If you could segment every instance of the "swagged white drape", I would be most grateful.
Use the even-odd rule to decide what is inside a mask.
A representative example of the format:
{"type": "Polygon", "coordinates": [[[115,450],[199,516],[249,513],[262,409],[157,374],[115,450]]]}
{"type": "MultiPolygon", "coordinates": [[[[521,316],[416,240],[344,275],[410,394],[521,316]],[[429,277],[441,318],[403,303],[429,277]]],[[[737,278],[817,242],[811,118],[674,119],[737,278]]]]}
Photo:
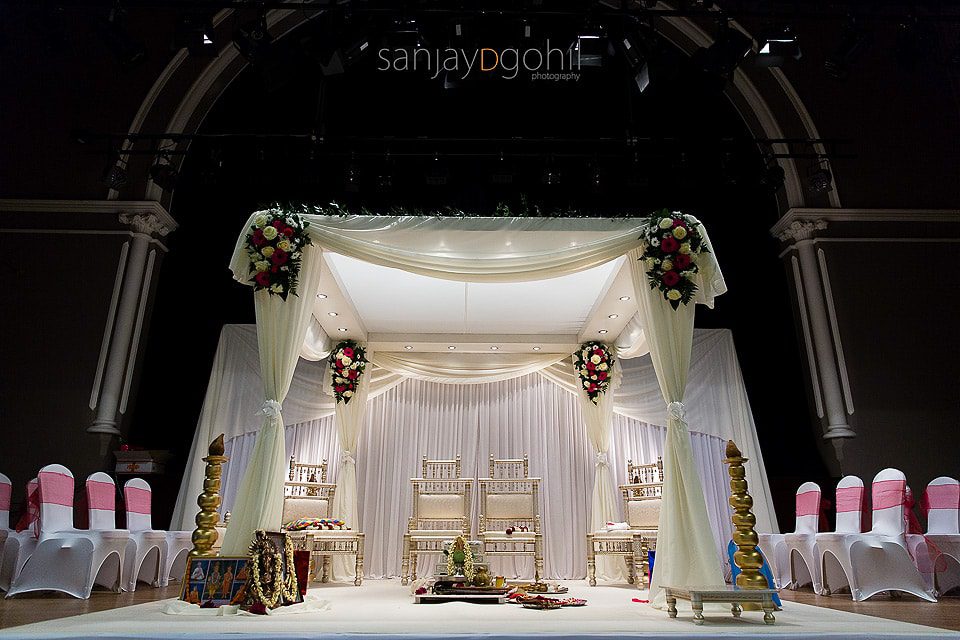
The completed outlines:
{"type": "MultiPolygon", "coordinates": [[[[650,311],[658,297],[648,289],[643,271],[636,265],[642,225],[630,220],[522,218],[505,219],[342,216],[304,215],[310,235],[316,246],[365,261],[438,278],[469,282],[517,282],[557,277],[596,266],[630,253],[633,278],[646,336],[665,397],[671,402],[682,402],[692,334],[693,305],[683,306],[673,320],[650,311]],[[690,331],[680,330],[688,314],[690,331]],[[512,237],[509,251],[503,242],[505,235],[512,237]],[[648,308],[639,300],[647,295],[648,308]],[[680,377],[672,369],[683,369],[680,377]]],[[[278,525],[282,503],[283,459],[278,398],[280,387],[285,395],[310,319],[304,300],[312,302],[319,274],[320,251],[303,252],[300,297],[291,296],[286,303],[257,304],[258,324],[265,324],[260,343],[263,377],[277,376],[277,389],[267,388],[266,410],[274,414],[265,423],[264,447],[256,446],[235,506],[241,517],[232,519],[225,542],[224,552],[237,552],[257,527],[278,525]],[[286,332],[285,341],[297,340],[296,350],[277,348],[288,345],[275,334],[286,332]],[[293,300],[295,309],[283,310],[293,300]],[[313,281],[303,276],[313,274],[313,281]]],[[[709,523],[701,493],[682,491],[683,483],[679,476],[665,487],[664,512],[671,511],[671,500],[681,503],[695,528],[709,523]]],[[[710,302],[725,289],[713,252],[700,256],[701,281],[710,284],[709,290],[701,286],[700,297],[707,296],[710,302]]],[[[257,213],[252,214],[239,237],[231,265],[235,279],[248,284],[252,268],[245,251],[246,236],[257,213]]],[[[678,529],[667,547],[668,567],[690,550],[697,551],[706,535],[695,532],[690,538],[694,547],[686,549],[688,531],[678,529]]],[[[692,454],[672,446],[668,437],[665,455],[678,470],[685,468],[694,474],[692,454]]],[[[714,556],[714,571],[706,567],[707,561],[696,553],[691,557],[701,568],[687,575],[692,578],[711,578],[720,570],[714,556]]],[[[686,433],[680,409],[674,408],[669,426],[686,433]]],[[[662,298],[658,300],[664,310],[673,311],[662,298]]]]}
{"type": "MultiPolygon", "coordinates": [[[[281,524],[283,484],[286,464],[281,407],[290,387],[310,323],[313,305],[313,296],[291,296],[285,301],[262,290],[254,294],[261,375],[263,382],[265,400],[262,406],[264,421],[252,456],[257,464],[251,466],[240,487],[233,514],[223,541],[222,552],[226,555],[244,555],[249,547],[252,532],[258,529],[278,530],[281,524]]],[[[303,265],[299,275],[300,286],[306,291],[314,291],[319,285],[322,264],[314,247],[304,247],[303,265]]]]}
{"type": "MultiPolygon", "coordinates": [[[[664,469],[663,506],[660,512],[656,566],[650,585],[650,599],[652,607],[663,608],[667,605],[662,585],[709,585],[723,583],[723,572],[708,530],[709,520],[703,493],[693,457],[683,404],[692,347],[695,303],[702,303],[712,307],[715,296],[725,293],[726,287],[712,253],[703,253],[697,259],[698,266],[696,299],[673,310],[659,290],[649,288],[640,249],[632,249],[628,256],[636,298],[653,365],[667,405],[668,421],[663,460],[664,469]]],[[[713,249],[701,224],[695,223],[709,248],[713,249]]]]}

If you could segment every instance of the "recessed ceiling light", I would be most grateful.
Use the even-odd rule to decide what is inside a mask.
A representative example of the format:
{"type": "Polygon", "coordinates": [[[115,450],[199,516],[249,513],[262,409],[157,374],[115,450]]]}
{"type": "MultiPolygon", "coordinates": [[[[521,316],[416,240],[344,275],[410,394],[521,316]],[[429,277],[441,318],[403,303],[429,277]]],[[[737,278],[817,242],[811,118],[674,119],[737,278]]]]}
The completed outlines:
{"type": "Polygon", "coordinates": [[[607,316],[609,317],[607,318],[611,319],[615,319],[619,317],[618,314],[611,314],[607,316]]]}
{"type": "Polygon", "coordinates": [[[600,334],[604,334],[608,333],[608,330],[604,329],[602,329],[597,332],[600,334]]]}
{"type": "Polygon", "coordinates": [[[343,327],[339,327],[338,330],[340,332],[347,332],[348,330],[347,328],[343,327]]]}
{"type": "Polygon", "coordinates": [[[632,298],[629,296],[622,296],[618,299],[621,301],[628,301],[632,298]]]}
{"type": "Polygon", "coordinates": [[[338,313],[333,311],[329,312],[328,311],[328,316],[333,317],[337,317],[338,315],[338,313]]]}
{"type": "Polygon", "coordinates": [[[455,346],[451,345],[447,347],[449,351],[450,350],[455,350],[456,348],[455,346]]]}
{"type": "Polygon", "coordinates": [[[328,296],[326,294],[322,293],[318,293],[317,296],[318,299],[326,299],[328,296]]]}
{"type": "Polygon", "coordinates": [[[534,346],[533,349],[535,351],[540,351],[541,349],[541,347],[539,346],[534,346]]]}
{"type": "Polygon", "coordinates": [[[412,350],[413,348],[413,346],[411,345],[405,345],[404,348],[406,350],[412,350]]]}
{"type": "Polygon", "coordinates": [[[490,347],[491,350],[499,350],[499,346],[498,346],[495,345],[490,347]]]}

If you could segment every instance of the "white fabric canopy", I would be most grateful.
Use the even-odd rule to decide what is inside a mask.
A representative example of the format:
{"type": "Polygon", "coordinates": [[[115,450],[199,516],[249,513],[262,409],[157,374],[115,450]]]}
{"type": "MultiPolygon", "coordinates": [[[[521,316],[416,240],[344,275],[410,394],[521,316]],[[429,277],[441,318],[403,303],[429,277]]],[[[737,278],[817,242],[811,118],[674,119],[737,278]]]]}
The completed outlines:
{"type": "MultiPolygon", "coordinates": [[[[360,515],[359,522],[366,537],[365,575],[372,578],[400,576],[402,538],[410,513],[412,497],[408,478],[419,474],[420,457],[449,458],[461,453],[465,477],[486,476],[489,455],[510,458],[530,454],[530,473],[542,478],[540,499],[545,550],[545,577],[552,579],[583,579],[586,573],[586,534],[592,506],[591,489],[597,465],[578,398],[536,373],[510,380],[478,385],[439,384],[409,379],[367,403],[363,426],[355,454],[360,515]]],[[[710,527],[719,558],[731,536],[727,472],[722,462],[725,439],[692,432],[691,441],[710,516],[710,527]]],[[[624,464],[628,458],[638,462],[653,462],[662,454],[665,428],[614,414],[607,454],[614,487],[629,481],[624,464]]],[[[302,462],[339,461],[342,453],[333,416],[286,427],[287,452],[302,462]]],[[[231,459],[224,469],[224,509],[231,510],[239,477],[244,473],[256,435],[250,433],[227,442],[227,454],[231,459]]],[[[501,558],[493,560],[495,574],[528,578],[534,572],[530,558],[501,558]]],[[[616,498],[614,520],[623,521],[622,498],[616,498]]],[[[331,463],[331,481],[338,481],[336,465],[331,463]]],[[[473,516],[479,514],[478,497],[474,495],[473,516]]],[[[430,560],[424,560],[420,567],[431,567],[430,560]]]]}
{"type": "Polygon", "coordinates": [[[540,353],[527,354],[521,353],[484,354],[468,353],[451,354],[443,353],[396,353],[380,352],[371,357],[371,361],[390,372],[427,381],[452,384],[478,384],[510,379],[539,371],[569,357],[569,354],[540,353]]]}

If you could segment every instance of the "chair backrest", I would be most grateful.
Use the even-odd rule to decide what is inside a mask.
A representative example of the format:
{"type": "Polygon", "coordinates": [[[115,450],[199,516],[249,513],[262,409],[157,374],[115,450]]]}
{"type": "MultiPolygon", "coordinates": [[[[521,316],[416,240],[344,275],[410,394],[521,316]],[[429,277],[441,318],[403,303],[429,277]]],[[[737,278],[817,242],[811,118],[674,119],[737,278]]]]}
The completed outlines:
{"type": "Polygon", "coordinates": [[[410,481],[412,485],[412,514],[408,524],[408,530],[461,530],[467,535],[470,530],[470,514],[471,496],[474,480],[457,478],[453,479],[438,479],[414,478],[410,481]]]}
{"type": "Polygon", "coordinates": [[[645,464],[636,464],[630,459],[627,460],[627,483],[638,484],[650,484],[663,482],[663,466],[662,457],[658,456],[657,461],[653,463],[645,464]]]}
{"type": "Polygon", "coordinates": [[[107,474],[103,472],[97,472],[88,476],[85,486],[87,499],[89,527],[90,530],[108,530],[116,528],[116,519],[115,515],[116,503],[116,487],[113,479],[107,474]]]}
{"type": "Polygon", "coordinates": [[[284,496],[283,508],[281,522],[285,525],[295,520],[306,518],[327,518],[338,517],[342,518],[343,514],[332,514],[332,508],[336,485],[327,483],[309,483],[305,486],[294,486],[293,489],[306,490],[305,492],[293,492],[284,496]]]}
{"type": "Polygon", "coordinates": [[[624,516],[631,529],[654,530],[658,529],[660,512],[662,504],[662,482],[648,484],[633,484],[621,485],[620,489],[624,502],[624,516]]]}
{"type": "Polygon", "coordinates": [[[40,525],[39,529],[40,533],[51,533],[73,529],[74,477],[68,468],[58,464],[53,464],[42,467],[37,476],[40,506],[39,521],[40,525]]]}
{"type": "Polygon", "coordinates": [[[429,460],[424,455],[422,459],[422,468],[421,479],[457,479],[461,478],[462,469],[461,462],[461,456],[458,454],[454,460],[429,460]]]}
{"type": "Polygon", "coordinates": [[[489,477],[493,479],[504,479],[525,478],[529,477],[529,466],[528,455],[524,454],[523,458],[517,459],[495,459],[493,454],[490,454],[489,465],[489,477]]]}
{"type": "Polygon", "coordinates": [[[297,463],[295,457],[291,455],[289,464],[288,477],[288,482],[305,483],[327,483],[327,460],[325,459],[318,464],[304,463],[297,463]]]}
{"type": "Polygon", "coordinates": [[[819,522],[821,498],[820,486],[813,482],[805,482],[797,489],[795,501],[795,533],[817,533],[819,529],[819,522]]]}
{"type": "Polygon", "coordinates": [[[927,518],[927,534],[960,534],[960,482],[954,478],[942,476],[935,479],[928,484],[921,503],[922,510],[926,512],[927,518]]]}
{"type": "Polygon", "coordinates": [[[149,483],[141,478],[133,478],[124,483],[124,497],[127,527],[131,532],[152,530],[152,491],[149,483]]]}
{"type": "Polygon", "coordinates": [[[858,533],[862,532],[865,503],[865,492],[862,480],[856,476],[849,475],[842,478],[836,488],[836,524],[835,531],[841,533],[858,533]]]}
{"type": "Polygon", "coordinates": [[[529,531],[540,532],[539,504],[539,488],[540,478],[526,478],[504,479],[482,478],[478,480],[480,496],[480,514],[479,527],[480,533],[487,531],[504,531],[509,527],[526,527],[529,531]]]}
{"type": "Polygon", "coordinates": [[[872,485],[872,533],[889,536],[898,536],[905,534],[906,524],[904,516],[904,511],[906,496],[906,477],[900,470],[889,468],[881,471],[875,476],[872,485]]]}
{"type": "Polygon", "coordinates": [[[9,478],[4,474],[0,473],[0,530],[9,529],[9,515],[12,497],[12,484],[9,478]]]}

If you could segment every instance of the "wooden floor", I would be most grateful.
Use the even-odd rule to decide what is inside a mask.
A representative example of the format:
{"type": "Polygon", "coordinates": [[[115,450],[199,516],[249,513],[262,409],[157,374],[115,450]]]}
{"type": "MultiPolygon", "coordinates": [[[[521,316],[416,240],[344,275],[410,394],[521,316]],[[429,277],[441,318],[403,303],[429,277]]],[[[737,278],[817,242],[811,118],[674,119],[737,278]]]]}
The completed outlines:
{"type": "MultiPolygon", "coordinates": [[[[87,601],[64,595],[51,594],[37,595],[28,594],[10,599],[0,599],[0,629],[20,625],[132,605],[179,596],[179,585],[156,589],[142,584],[136,592],[117,594],[106,591],[95,591],[87,601]]],[[[828,597],[818,596],[811,591],[784,591],[780,595],[785,600],[911,623],[960,631],[960,597],[947,597],[934,604],[925,602],[908,595],[897,598],[877,596],[865,602],[857,603],[850,600],[849,595],[840,594],[828,597]]]]}

